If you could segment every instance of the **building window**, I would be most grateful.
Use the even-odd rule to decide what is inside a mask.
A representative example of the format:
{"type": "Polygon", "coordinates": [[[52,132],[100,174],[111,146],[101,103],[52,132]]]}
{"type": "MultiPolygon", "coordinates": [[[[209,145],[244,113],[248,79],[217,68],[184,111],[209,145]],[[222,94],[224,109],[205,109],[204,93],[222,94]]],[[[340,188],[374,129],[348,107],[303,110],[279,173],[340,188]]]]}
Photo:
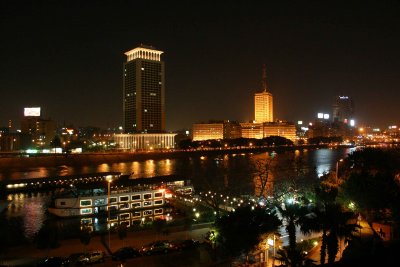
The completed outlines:
{"type": "Polygon", "coordinates": [[[135,195],[132,195],[131,198],[132,201],[139,200],[141,200],[141,195],[139,194],[135,195]]]}
{"type": "Polygon", "coordinates": [[[115,197],[111,197],[110,199],[110,203],[116,203],[117,202],[117,198],[115,197]]]}
{"type": "Polygon", "coordinates": [[[144,211],[143,212],[143,216],[148,216],[153,214],[153,211],[151,210],[146,210],[144,211]]]}
{"type": "Polygon", "coordinates": [[[66,205],[66,202],[65,201],[61,201],[60,204],[61,205],[66,205]]]}
{"type": "Polygon", "coordinates": [[[80,213],[81,215],[90,214],[92,213],[92,208],[84,208],[80,210],[80,213]]]}
{"type": "Polygon", "coordinates": [[[157,192],[155,193],[154,194],[154,198],[160,198],[164,195],[163,194],[162,192],[157,192]]]}
{"type": "Polygon", "coordinates": [[[152,194],[150,193],[146,193],[144,194],[143,195],[143,199],[148,200],[146,199],[151,199],[152,198],[152,194]]]}
{"type": "Polygon", "coordinates": [[[80,205],[81,207],[90,206],[92,205],[92,200],[90,199],[88,200],[82,200],[80,201],[80,205]]]}
{"type": "Polygon", "coordinates": [[[105,205],[106,203],[106,199],[102,198],[100,199],[95,199],[94,201],[94,205],[97,206],[105,205]]]}
{"type": "Polygon", "coordinates": [[[154,205],[162,205],[163,204],[163,200],[162,199],[160,200],[156,200],[154,201],[154,205]]]}
{"type": "Polygon", "coordinates": [[[119,218],[120,216],[120,220],[125,220],[130,218],[130,214],[128,213],[122,213],[124,214],[120,214],[119,218]]]}
{"type": "Polygon", "coordinates": [[[141,216],[141,212],[137,211],[138,212],[132,212],[132,218],[136,218],[141,216]]]}
{"type": "Polygon", "coordinates": [[[130,209],[129,208],[129,203],[124,203],[119,205],[120,210],[130,209]]]}
{"type": "Polygon", "coordinates": [[[141,202],[134,202],[136,203],[132,203],[131,206],[133,208],[140,208],[141,206],[141,202]]]}
{"type": "Polygon", "coordinates": [[[152,205],[152,202],[150,201],[144,201],[143,203],[143,207],[150,206],[152,205]]]}
{"type": "Polygon", "coordinates": [[[129,196],[120,196],[119,199],[120,202],[125,202],[129,201],[129,196]]]}
{"type": "Polygon", "coordinates": [[[163,209],[161,208],[159,209],[155,209],[154,212],[155,215],[160,214],[164,213],[163,212],[163,209]]]}

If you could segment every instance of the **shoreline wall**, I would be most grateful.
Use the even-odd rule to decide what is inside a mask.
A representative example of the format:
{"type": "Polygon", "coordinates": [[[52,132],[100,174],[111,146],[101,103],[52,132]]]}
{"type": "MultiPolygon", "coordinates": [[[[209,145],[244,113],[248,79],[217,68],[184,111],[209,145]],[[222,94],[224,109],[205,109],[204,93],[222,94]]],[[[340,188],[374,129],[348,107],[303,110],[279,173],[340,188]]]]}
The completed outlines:
{"type": "Polygon", "coordinates": [[[237,154],[239,153],[276,151],[277,153],[285,151],[293,151],[299,149],[305,149],[326,148],[326,145],[321,146],[288,146],[276,147],[254,148],[245,148],[205,150],[183,151],[159,152],[140,152],[126,153],[128,152],[96,153],[68,154],[48,155],[38,155],[27,157],[0,157],[0,168],[24,168],[43,167],[72,166],[97,165],[105,163],[112,163],[138,161],[143,161],[151,159],[169,159],[185,157],[202,156],[217,156],[223,154],[237,154]]]}

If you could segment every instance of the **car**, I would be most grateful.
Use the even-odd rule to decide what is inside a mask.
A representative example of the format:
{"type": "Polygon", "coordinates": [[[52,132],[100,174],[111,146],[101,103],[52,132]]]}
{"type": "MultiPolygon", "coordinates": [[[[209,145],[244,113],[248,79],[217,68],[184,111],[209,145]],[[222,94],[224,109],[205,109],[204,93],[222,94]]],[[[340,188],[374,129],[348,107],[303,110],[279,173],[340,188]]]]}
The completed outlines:
{"type": "Polygon", "coordinates": [[[200,242],[198,240],[192,239],[187,239],[176,243],[177,248],[180,250],[187,250],[195,248],[199,246],[200,242]]]}
{"type": "Polygon", "coordinates": [[[49,267],[47,266],[56,267],[62,267],[69,266],[70,261],[66,258],[60,257],[49,257],[44,259],[35,266],[40,267],[49,267]]]}
{"type": "Polygon", "coordinates": [[[99,250],[94,250],[96,251],[91,251],[82,255],[78,258],[77,263],[79,265],[83,265],[95,263],[104,262],[105,260],[105,254],[103,251],[99,250]]]}
{"type": "Polygon", "coordinates": [[[174,250],[177,250],[177,246],[172,243],[168,241],[164,240],[165,241],[158,241],[151,243],[146,246],[144,246],[140,249],[140,253],[143,255],[149,255],[156,254],[167,253],[174,250]]]}
{"type": "Polygon", "coordinates": [[[141,254],[137,249],[127,246],[129,247],[123,247],[112,253],[112,260],[121,260],[134,258],[142,255],[141,254]]]}

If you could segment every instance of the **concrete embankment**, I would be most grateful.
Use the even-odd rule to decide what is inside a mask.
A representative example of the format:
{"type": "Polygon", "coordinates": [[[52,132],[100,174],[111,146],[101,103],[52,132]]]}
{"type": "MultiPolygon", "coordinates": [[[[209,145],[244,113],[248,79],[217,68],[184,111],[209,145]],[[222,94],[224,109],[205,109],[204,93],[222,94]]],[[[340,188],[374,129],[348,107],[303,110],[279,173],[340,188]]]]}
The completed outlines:
{"type": "Polygon", "coordinates": [[[253,153],[269,151],[275,151],[279,153],[285,151],[300,149],[320,148],[325,146],[283,146],[281,147],[243,148],[227,149],[219,150],[221,149],[204,150],[182,151],[156,152],[140,152],[128,153],[124,152],[100,153],[92,153],[52,155],[38,155],[27,157],[21,155],[20,157],[0,157],[0,168],[26,168],[41,167],[72,166],[78,166],[97,165],[105,163],[130,162],[133,161],[142,161],[150,159],[169,159],[185,157],[200,156],[218,156],[222,154],[229,154],[253,152],[253,153]]]}

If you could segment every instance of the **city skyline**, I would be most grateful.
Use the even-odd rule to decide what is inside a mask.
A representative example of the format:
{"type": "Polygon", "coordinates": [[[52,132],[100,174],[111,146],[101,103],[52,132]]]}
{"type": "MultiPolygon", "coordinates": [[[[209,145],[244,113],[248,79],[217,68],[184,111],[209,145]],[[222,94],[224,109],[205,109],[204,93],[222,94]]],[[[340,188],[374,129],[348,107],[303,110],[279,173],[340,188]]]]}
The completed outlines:
{"type": "Polygon", "coordinates": [[[115,127],[123,125],[123,112],[121,106],[123,52],[141,44],[148,44],[166,52],[166,130],[190,128],[193,123],[214,119],[228,119],[247,122],[253,119],[253,97],[261,85],[259,70],[263,63],[267,64],[268,82],[274,93],[274,118],[292,121],[314,119],[317,112],[332,113],[332,103],[338,95],[350,95],[356,104],[355,123],[381,127],[398,123],[400,90],[397,90],[400,53],[397,48],[400,44],[398,16],[399,7],[397,3],[383,4],[373,1],[361,5],[287,4],[231,3],[227,5],[211,5],[207,2],[183,3],[173,5],[125,4],[101,2],[96,6],[91,3],[43,2],[26,4],[18,1],[2,2],[0,25],[4,34],[0,55],[2,59],[0,82],[2,90],[0,125],[6,127],[10,118],[18,129],[24,107],[41,106],[44,116],[68,125],[83,126],[115,127]],[[142,11],[131,15],[132,7],[142,11]]]}

